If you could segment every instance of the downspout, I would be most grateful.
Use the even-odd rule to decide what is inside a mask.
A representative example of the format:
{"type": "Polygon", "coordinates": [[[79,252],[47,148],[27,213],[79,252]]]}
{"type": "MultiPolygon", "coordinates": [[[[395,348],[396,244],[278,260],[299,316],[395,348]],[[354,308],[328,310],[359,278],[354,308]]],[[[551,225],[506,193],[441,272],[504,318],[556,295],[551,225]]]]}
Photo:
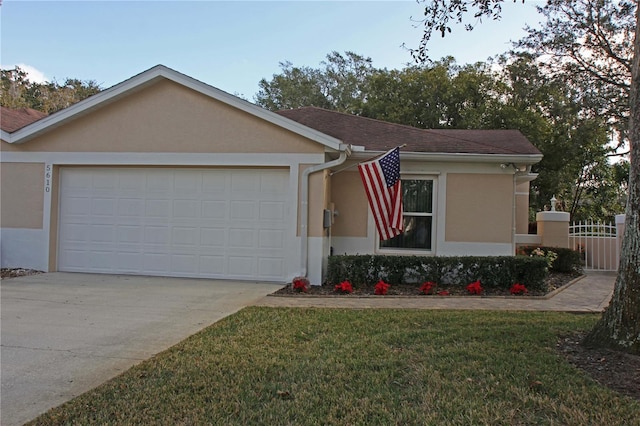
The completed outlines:
{"type": "Polygon", "coordinates": [[[516,255],[517,251],[516,249],[517,243],[516,239],[517,227],[517,217],[516,213],[517,209],[517,177],[519,170],[516,168],[513,175],[513,191],[512,214],[512,255],[516,255]]]}
{"type": "Polygon", "coordinates": [[[351,154],[352,150],[352,145],[340,145],[340,156],[335,160],[330,161],[326,163],[315,165],[304,170],[302,174],[301,191],[301,271],[300,276],[306,277],[308,270],[308,212],[309,190],[309,176],[314,173],[334,167],[343,164],[351,154]]]}

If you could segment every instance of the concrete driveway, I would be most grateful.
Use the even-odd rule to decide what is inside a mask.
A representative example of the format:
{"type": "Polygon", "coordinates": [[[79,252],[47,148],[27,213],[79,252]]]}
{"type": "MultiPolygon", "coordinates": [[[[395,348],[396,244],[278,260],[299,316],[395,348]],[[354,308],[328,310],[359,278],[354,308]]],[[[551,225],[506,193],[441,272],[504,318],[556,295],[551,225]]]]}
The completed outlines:
{"type": "Polygon", "coordinates": [[[277,290],[282,284],[189,279],[62,273],[49,273],[4,280],[1,284],[1,424],[6,426],[22,424],[47,410],[91,389],[142,361],[170,347],[203,328],[277,290]]]}

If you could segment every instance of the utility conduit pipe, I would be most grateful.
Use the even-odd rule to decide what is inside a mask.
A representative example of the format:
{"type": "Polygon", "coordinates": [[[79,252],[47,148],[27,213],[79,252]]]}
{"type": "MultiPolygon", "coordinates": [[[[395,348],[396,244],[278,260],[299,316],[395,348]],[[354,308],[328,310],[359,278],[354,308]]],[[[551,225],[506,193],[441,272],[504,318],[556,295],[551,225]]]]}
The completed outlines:
{"type": "Polygon", "coordinates": [[[309,185],[309,176],[314,173],[334,167],[343,164],[352,153],[352,146],[340,144],[340,156],[335,160],[309,167],[303,171],[302,175],[301,190],[301,271],[300,276],[306,277],[308,272],[308,217],[309,185]]]}

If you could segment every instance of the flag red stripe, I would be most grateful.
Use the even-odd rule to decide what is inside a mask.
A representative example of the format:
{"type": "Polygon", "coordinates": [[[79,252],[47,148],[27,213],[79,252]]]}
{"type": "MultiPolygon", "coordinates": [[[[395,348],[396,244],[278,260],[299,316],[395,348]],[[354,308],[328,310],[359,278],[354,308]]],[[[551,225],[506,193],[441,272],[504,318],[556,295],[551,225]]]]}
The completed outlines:
{"type": "Polygon", "coordinates": [[[399,179],[392,187],[387,187],[386,181],[378,159],[361,164],[358,166],[370,207],[372,211],[377,229],[381,239],[384,240],[391,238],[401,233],[403,224],[402,210],[401,183],[399,179]]]}

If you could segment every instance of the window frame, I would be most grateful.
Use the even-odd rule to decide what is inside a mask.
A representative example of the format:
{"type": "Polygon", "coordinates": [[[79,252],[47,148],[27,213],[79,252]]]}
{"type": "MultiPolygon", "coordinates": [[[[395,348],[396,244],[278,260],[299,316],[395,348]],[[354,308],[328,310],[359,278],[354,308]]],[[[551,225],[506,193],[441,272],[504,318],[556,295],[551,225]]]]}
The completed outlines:
{"type": "Polygon", "coordinates": [[[382,247],[379,234],[375,229],[375,251],[380,254],[395,255],[435,255],[436,250],[437,214],[438,177],[439,173],[405,173],[401,172],[401,180],[427,180],[432,182],[432,198],[431,213],[419,212],[410,212],[408,213],[403,210],[403,222],[405,217],[431,217],[431,248],[427,249],[382,247]]]}

